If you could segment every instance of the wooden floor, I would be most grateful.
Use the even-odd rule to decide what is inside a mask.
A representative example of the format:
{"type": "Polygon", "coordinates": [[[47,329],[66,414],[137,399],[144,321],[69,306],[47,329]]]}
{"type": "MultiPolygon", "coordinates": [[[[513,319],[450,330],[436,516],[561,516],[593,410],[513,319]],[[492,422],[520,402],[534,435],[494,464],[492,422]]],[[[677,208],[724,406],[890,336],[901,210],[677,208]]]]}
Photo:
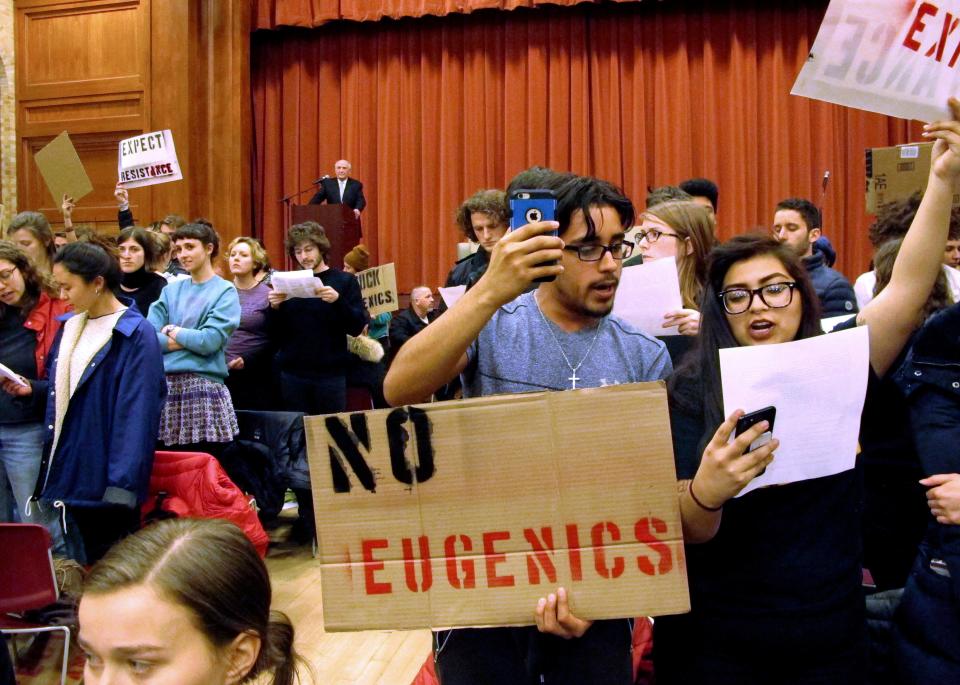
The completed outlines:
{"type": "Polygon", "coordinates": [[[272,548],[267,560],[274,591],[273,608],[286,612],[292,621],[296,632],[296,648],[311,666],[314,678],[305,677],[302,682],[329,685],[409,685],[430,653],[431,635],[429,630],[385,632],[325,633],[323,627],[319,563],[312,558],[308,546],[279,545],[272,548]]]}
{"type": "MultiPolygon", "coordinates": [[[[324,632],[319,563],[311,557],[310,546],[296,546],[286,541],[290,525],[283,525],[271,532],[272,545],[266,561],[273,585],[273,608],[285,612],[292,621],[296,632],[295,647],[309,665],[309,671],[300,675],[303,684],[329,685],[409,685],[430,653],[431,639],[429,630],[402,632],[377,631],[329,634],[324,632]]],[[[62,650],[60,638],[52,638],[44,651],[41,666],[18,674],[18,684],[23,685],[45,685],[58,683],[62,650]]],[[[73,645],[69,683],[77,683],[83,672],[79,649],[73,645]]]]}

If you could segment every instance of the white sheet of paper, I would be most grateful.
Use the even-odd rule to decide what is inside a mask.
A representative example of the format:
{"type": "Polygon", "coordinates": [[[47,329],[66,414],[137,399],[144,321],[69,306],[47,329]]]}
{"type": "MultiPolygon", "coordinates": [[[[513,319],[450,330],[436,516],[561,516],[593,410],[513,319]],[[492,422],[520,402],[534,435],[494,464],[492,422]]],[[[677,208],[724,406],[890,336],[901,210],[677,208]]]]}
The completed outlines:
{"type": "Polygon", "coordinates": [[[931,121],[950,117],[946,98],[957,93],[960,85],[960,71],[957,67],[960,41],[954,18],[960,15],[960,0],[939,0],[935,3],[897,2],[890,0],[831,0],[808,58],[798,76],[791,93],[842,105],[903,118],[931,121]]]}
{"type": "Polygon", "coordinates": [[[28,385],[21,381],[19,376],[10,369],[1,363],[0,364],[0,377],[4,377],[13,380],[16,384],[24,386],[28,385]]]}
{"type": "Polygon", "coordinates": [[[285,272],[275,271],[271,276],[271,284],[275,291],[286,294],[289,298],[313,298],[317,297],[315,289],[321,282],[310,269],[285,272]]]}
{"type": "Polygon", "coordinates": [[[858,435],[867,386],[869,363],[869,340],[867,326],[782,344],[746,346],[720,350],[720,357],[725,417],[739,408],[748,413],[771,405],[777,408],[772,435],[781,442],[773,461],[764,474],[756,478],[741,491],[741,496],[759,487],[789,483],[836,474],[853,468],[857,451],[858,435]]]}
{"type": "Polygon", "coordinates": [[[448,309],[454,306],[454,304],[466,293],[466,285],[459,285],[461,286],[445,287],[447,288],[441,287],[439,290],[441,296],[448,309]]]}
{"type": "Polygon", "coordinates": [[[679,335],[677,327],[663,328],[663,318],[667,312],[682,309],[682,302],[675,258],[670,257],[651,261],[643,264],[623,268],[613,308],[614,314],[636,326],[649,335],[656,336],[679,335]]]}

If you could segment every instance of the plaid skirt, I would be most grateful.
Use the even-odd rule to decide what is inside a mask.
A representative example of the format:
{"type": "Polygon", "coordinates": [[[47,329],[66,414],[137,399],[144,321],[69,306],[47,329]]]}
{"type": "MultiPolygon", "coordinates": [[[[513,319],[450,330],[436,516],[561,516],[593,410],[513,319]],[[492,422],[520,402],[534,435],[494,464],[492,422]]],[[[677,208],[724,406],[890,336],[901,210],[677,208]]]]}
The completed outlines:
{"type": "Polygon", "coordinates": [[[230,393],[224,384],[215,382],[199,375],[187,373],[166,375],[168,392],[161,416],[159,438],[165,445],[185,445],[203,442],[230,442],[239,431],[230,393]]]}

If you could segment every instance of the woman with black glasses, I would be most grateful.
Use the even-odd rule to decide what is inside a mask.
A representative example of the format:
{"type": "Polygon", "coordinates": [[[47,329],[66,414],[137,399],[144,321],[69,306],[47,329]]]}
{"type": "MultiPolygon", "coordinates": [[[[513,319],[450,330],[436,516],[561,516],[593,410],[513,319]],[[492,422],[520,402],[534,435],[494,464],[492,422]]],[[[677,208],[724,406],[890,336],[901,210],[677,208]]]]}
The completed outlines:
{"type": "MultiPolygon", "coordinates": [[[[865,681],[865,626],[861,588],[860,519],[860,473],[856,469],[830,476],[755,491],[733,498],[772,461],[777,439],[749,452],[749,446],[767,427],[761,422],[729,443],[740,411],[724,419],[718,350],[731,347],[788,342],[820,335],[818,299],[800,261],[787,249],[766,236],[740,236],[715,249],[710,261],[697,348],[670,381],[671,419],[687,555],[692,608],[691,614],[658,619],[655,626],[655,664],[660,685],[708,682],[712,684],[778,683],[844,685],[865,681]]],[[[895,361],[912,332],[937,277],[947,234],[951,203],[960,174],[960,122],[956,120],[927,125],[927,136],[935,142],[927,192],[897,259],[890,284],[854,321],[869,326],[871,380],[869,394],[895,361]]],[[[960,119],[960,101],[950,100],[955,119],[960,119]]]]}
{"type": "Polygon", "coordinates": [[[709,211],[701,205],[691,201],[669,201],[652,206],[643,215],[639,231],[635,234],[638,251],[644,262],[673,257],[676,261],[683,305],[680,310],[667,313],[664,318],[663,328],[677,327],[677,332],[685,336],[696,336],[700,326],[700,301],[706,279],[707,259],[710,251],[716,244],[714,221],[709,211]]]}

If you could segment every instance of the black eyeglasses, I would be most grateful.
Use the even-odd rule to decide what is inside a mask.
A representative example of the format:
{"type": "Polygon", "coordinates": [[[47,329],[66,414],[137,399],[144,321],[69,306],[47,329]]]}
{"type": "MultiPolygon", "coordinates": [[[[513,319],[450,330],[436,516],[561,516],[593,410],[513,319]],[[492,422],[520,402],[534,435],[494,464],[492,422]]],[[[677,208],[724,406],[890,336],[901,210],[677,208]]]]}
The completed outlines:
{"type": "Polygon", "coordinates": [[[646,239],[649,244],[652,244],[656,242],[663,236],[673,237],[678,239],[681,237],[677,234],[668,233],[655,229],[650,229],[646,230],[639,230],[633,235],[637,236],[637,241],[646,239]]]}
{"type": "Polygon", "coordinates": [[[580,260],[586,262],[594,262],[602,260],[605,253],[609,252],[614,259],[619,261],[627,258],[631,255],[635,245],[631,242],[623,240],[606,245],[596,244],[564,246],[564,250],[576,252],[580,260]]]}
{"type": "Polygon", "coordinates": [[[796,286],[796,282],[782,282],[768,284],[759,288],[752,289],[744,288],[732,288],[721,292],[717,295],[721,300],[725,310],[728,314],[735,315],[746,312],[751,306],[755,296],[759,296],[761,301],[770,308],[782,308],[791,304],[794,290],[796,286]]]}

